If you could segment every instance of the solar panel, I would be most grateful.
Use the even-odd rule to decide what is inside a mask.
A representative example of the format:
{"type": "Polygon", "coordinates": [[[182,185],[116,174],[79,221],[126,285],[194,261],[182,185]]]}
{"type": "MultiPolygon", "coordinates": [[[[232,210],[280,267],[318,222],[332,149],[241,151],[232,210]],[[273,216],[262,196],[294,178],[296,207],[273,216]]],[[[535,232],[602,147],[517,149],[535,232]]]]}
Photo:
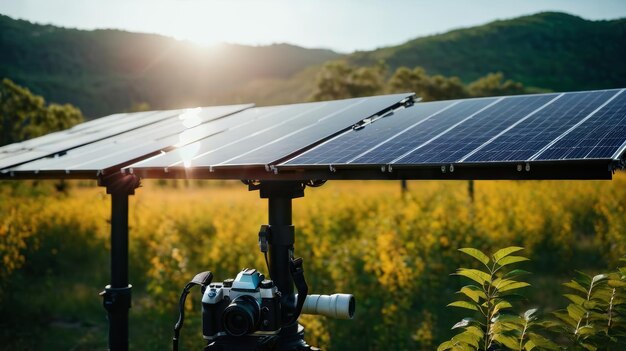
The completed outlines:
{"type": "MultiPolygon", "coordinates": [[[[146,125],[66,151],[61,154],[43,158],[12,168],[10,172],[60,172],[83,171],[98,172],[133,161],[176,146],[181,146],[224,130],[244,122],[241,118],[221,118],[253,106],[249,105],[238,105],[178,110],[163,112],[170,117],[146,125]]],[[[78,125],[78,130],[84,131],[92,128],[78,125]]]]}
{"type": "MultiPolygon", "coordinates": [[[[358,138],[366,138],[375,140],[374,147],[363,150],[345,163],[354,164],[386,164],[419,146],[439,136],[455,126],[499,101],[499,99],[489,98],[463,101],[455,101],[446,105],[439,103],[417,104],[412,107],[395,111],[393,116],[382,118],[368,126],[364,127],[362,131],[356,129],[351,133],[358,134],[358,138]],[[392,129],[392,137],[380,138],[373,132],[368,130],[379,122],[392,129]],[[430,104],[437,104],[441,109],[424,117],[422,105],[430,104]],[[415,123],[410,124],[407,128],[405,122],[396,126],[395,119],[415,119],[415,123]]],[[[324,147],[331,149],[331,153],[337,156],[347,147],[347,142],[342,141],[343,136],[327,142],[324,147]]],[[[317,151],[321,146],[309,152],[309,157],[316,159],[317,151]]],[[[287,164],[300,164],[297,158],[288,162],[287,164]]],[[[335,164],[333,161],[328,164],[335,164]]]]}
{"type": "Polygon", "coordinates": [[[387,165],[401,165],[405,167],[423,165],[461,164],[541,160],[606,159],[617,158],[626,147],[626,94],[621,95],[623,90],[606,90],[602,91],[544,94],[420,103],[398,110],[386,117],[375,120],[361,128],[348,131],[280,164],[277,169],[318,165],[338,166],[387,165]]]}
{"type": "Polygon", "coordinates": [[[361,125],[347,131],[311,150],[291,160],[286,164],[305,164],[316,165],[341,164],[349,162],[368,150],[377,148],[381,142],[397,136],[400,132],[417,127],[421,123],[450,107],[457,102],[451,101],[417,104],[411,107],[412,113],[410,114],[397,111],[392,111],[369,123],[361,125]]]}
{"type": "Polygon", "coordinates": [[[71,128],[67,130],[53,133],[21,143],[13,144],[3,147],[0,151],[5,156],[0,159],[0,169],[27,162],[42,157],[62,153],[70,149],[96,141],[104,139],[118,134],[157,122],[177,114],[177,111],[159,111],[157,112],[145,112],[134,114],[128,114],[120,120],[105,127],[97,123],[91,123],[85,127],[71,128]]]}
{"type": "Polygon", "coordinates": [[[225,167],[235,165],[267,165],[274,161],[287,156],[349,127],[365,118],[381,112],[407,98],[413,94],[398,94],[375,97],[361,98],[303,104],[298,104],[246,110],[242,114],[259,116],[248,123],[215,136],[204,139],[180,149],[138,163],[129,168],[137,167],[166,169],[190,167],[199,168],[225,167]]]}

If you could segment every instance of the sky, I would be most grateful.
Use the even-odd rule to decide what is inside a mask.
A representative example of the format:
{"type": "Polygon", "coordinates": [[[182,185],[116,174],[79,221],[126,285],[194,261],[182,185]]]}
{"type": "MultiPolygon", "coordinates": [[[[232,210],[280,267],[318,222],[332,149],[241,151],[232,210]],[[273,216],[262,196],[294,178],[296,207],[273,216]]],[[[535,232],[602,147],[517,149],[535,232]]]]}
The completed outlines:
{"type": "Polygon", "coordinates": [[[545,11],[560,11],[595,20],[626,17],[626,0],[412,0],[178,0],[0,0],[0,13],[15,18],[25,19],[34,22],[82,29],[113,28],[137,32],[156,33],[208,45],[224,42],[251,45],[265,45],[275,43],[289,43],[310,48],[315,47],[326,48],[345,53],[399,44],[417,37],[445,32],[453,29],[483,24],[498,19],[505,19],[545,11]]]}

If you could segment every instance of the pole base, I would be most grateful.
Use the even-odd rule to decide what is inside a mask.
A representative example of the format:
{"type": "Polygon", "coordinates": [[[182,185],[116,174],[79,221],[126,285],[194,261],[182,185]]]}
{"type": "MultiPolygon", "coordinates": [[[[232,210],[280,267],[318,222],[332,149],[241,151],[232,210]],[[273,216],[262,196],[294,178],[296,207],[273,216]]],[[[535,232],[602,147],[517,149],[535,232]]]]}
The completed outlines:
{"type": "Polygon", "coordinates": [[[205,347],[204,351],[293,351],[320,351],[320,349],[309,345],[304,341],[304,326],[298,325],[297,333],[288,335],[262,336],[244,336],[240,337],[226,336],[220,337],[205,347]]]}

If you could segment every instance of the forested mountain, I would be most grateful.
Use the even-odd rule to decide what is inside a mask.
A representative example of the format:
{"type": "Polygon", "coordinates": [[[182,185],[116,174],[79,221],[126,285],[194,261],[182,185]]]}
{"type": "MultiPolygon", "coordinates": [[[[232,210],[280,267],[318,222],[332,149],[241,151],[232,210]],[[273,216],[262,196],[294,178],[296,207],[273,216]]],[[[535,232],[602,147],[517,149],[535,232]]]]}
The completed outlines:
{"type": "Polygon", "coordinates": [[[482,26],[456,30],[443,34],[415,39],[402,45],[365,52],[358,52],[348,56],[352,64],[367,65],[383,60],[393,69],[402,66],[422,66],[428,73],[459,77],[467,83],[491,72],[502,72],[506,78],[521,82],[526,85],[560,91],[622,87],[626,85],[626,19],[607,21],[591,21],[563,13],[547,12],[513,19],[497,21],[482,26]]]}
{"type": "Polygon", "coordinates": [[[130,109],[133,104],[147,102],[153,109],[244,102],[272,104],[302,101],[310,97],[315,87],[316,74],[325,61],[343,58],[352,64],[369,65],[384,60],[392,72],[400,66],[423,66],[428,73],[460,77],[466,84],[491,72],[502,72],[506,78],[521,82],[526,86],[554,90],[571,90],[618,87],[626,86],[626,19],[607,21],[591,21],[561,13],[541,13],[535,15],[493,22],[485,25],[412,40],[402,45],[342,56],[329,50],[307,49],[285,44],[255,47],[227,44],[214,48],[206,48],[158,35],[133,33],[115,30],[87,31],[35,24],[0,15],[0,77],[9,78],[54,102],[71,103],[80,107],[88,118],[130,109]]]}
{"type": "Polygon", "coordinates": [[[310,49],[284,44],[256,47],[227,44],[222,44],[214,48],[201,47],[190,43],[158,35],[133,33],[116,30],[98,30],[90,31],[61,28],[49,25],[40,25],[0,15],[0,77],[7,77],[52,101],[59,102],[70,102],[80,107],[90,117],[128,109],[133,103],[148,102],[152,108],[169,108],[177,106],[204,105],[237,100],[234,92],[242,88],[244,84],[257,80],[270,79],[284,79],[311,66],[336,58],[338,54],[328,50],[310,49]]]}

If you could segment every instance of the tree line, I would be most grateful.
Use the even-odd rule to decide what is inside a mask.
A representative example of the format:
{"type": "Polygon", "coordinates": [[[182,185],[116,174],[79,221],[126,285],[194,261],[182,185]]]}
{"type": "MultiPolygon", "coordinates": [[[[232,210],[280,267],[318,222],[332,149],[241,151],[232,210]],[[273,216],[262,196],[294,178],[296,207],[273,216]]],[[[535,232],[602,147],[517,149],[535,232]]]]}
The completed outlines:
{"type": "Polygon", "coordinates": [[[334,61],[325,64],[317,76],[316,88],[311,97],[315,101],[350,98],[376,95],[390,93],[413,92],[424,101],[430,101],[489,96],[516,95],[533,92],[521,83],[506,79],[501,72],[490,73],[468,84],[464,84],[458,77],[448,77],[441,75],[430,75],[421,67],[400,67],[391,73],[383,61],[368,67],[350,65],[344,61],[334,61]]]}

